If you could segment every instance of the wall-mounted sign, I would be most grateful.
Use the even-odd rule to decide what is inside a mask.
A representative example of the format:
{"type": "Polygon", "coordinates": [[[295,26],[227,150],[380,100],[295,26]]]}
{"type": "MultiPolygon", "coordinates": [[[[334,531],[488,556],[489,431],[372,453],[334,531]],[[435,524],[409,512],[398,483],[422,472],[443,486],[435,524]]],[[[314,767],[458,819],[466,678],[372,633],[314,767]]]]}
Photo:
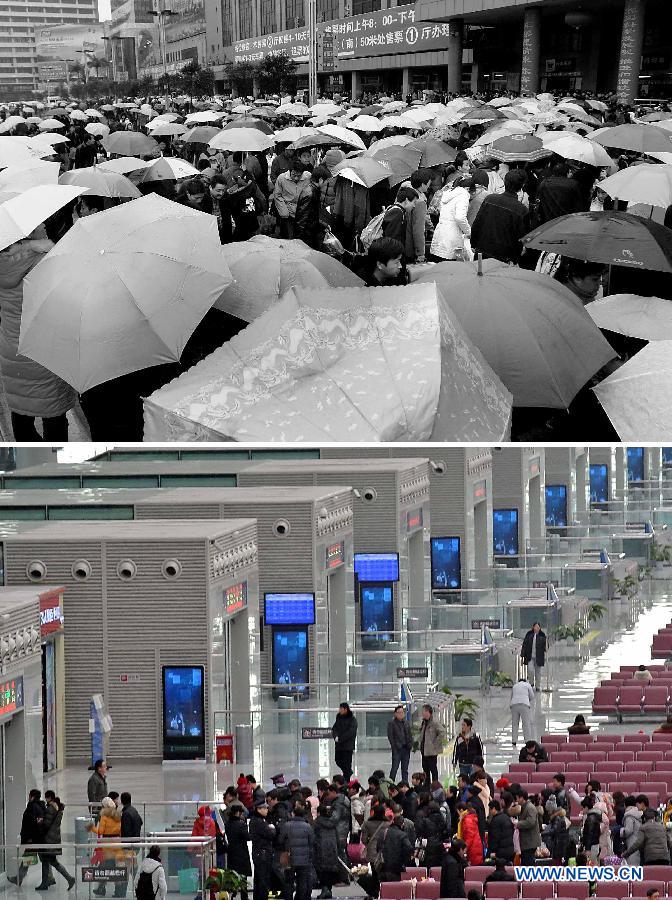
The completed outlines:
{"type": "Polygon", "coordinates": [[[332,731],[330,727],[304,727],[301,731],[302,739],[314,740],[333,739],[332,731]]]}
{"type": "Polygon", "coordinates": [[[559,581],[555,580],[548,580],[546,581],[533,581],[532,586],[534,588],[546,588],[549,583],[554,587],[557,588],[559,587],[559,581]]]}
{"type": "Polygon", "coordinates": [[[406,517],[407,531],[410,532],[423,527],[423,511],[421,507],[417,509],[408,511],[406,517]]]}
{"type": "Polygon", "coordinates": [[[528,470],[530,477],[533,477],[539,474],[541,469],[541,463],[540,458],[541,457],[537,456],[530,459],[529,463],[528,470]]]}
{"type": "Polygon", "coordinates": [[[125,882],[129,876],[126,867],[107,866],[84,866],[81,871],[82,875],[82,882],[86,883],[99,882],[105,883],[110,882],[125,882]]]}
{"type": "Polygon", "coordinates": [[[219,764],[225,762],[233,763],[234,761],[233,735],[229,734],[225,734],[223,735],[216,735],[215,739],[216,755],[216,762],[219,764]]]}
{"type": "Polygon", "coordinates": [[[501,628],[501,619],[475,619],[471,621],[471,629],[479,629],[485,627],[497,629],[501,628]]]}
{"type": "Polygon", "coordinates": [[[125,684],[136,684],[140,682],[140,675],[136,673],[122,673],[119,677],[120,683],[125,684]]]}
{"type": "Polygon", "coordinates": [[[473,489],[473,501],[475,504],[481,502],[487,498],[487,480],[480,480],[474,484],[473,489]]]}
{"type": "Polygon", "coordinates": [[[227,617],[233,616],[247,607],[247,582],[244,581],[230,587],[225,588],[223,592],[223,597],[224,615],[227,617]]]}
{"type": "Polygon", "coordinates": [[[345,552],[344,541],[341,541],[327,546],[326,551],[326,569],[331,570],[341,566],[345,563],[345,552]]]}
{"type": "Polygon", "coordinates": [[[0,682],[0,720],[10,716],[24,707],[23,688],[23,677],[19,676],[12,678],[3,678],[0,682]]]}
{"type": "Polygon", "coordinates": [[[50,591],[40,595],[40,631],[42,640],[48,635],[60,631],[63,626],[62,619],[61,596],[61,592],[50,591]]]}
{"type": "Polygon", "coordinates": [[[412,678],[425,679],[429,677],[429,671],[427,667],[397,667],[396,674],[398,679],[412,678]]]}

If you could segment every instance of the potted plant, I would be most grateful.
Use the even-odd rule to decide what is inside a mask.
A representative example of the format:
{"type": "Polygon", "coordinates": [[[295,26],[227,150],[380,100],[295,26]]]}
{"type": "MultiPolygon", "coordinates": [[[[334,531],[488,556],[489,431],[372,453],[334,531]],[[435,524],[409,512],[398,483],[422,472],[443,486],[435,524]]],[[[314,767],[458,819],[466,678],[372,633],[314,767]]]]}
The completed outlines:
{"type": "Polygon", "coordinates": [[[499,671],[495,671],[490,673],[488,681],[490,686],[494,688],[509,688],[513,686],[513,680],[506,673],[499,671]]]}
{"type": "Polygon", "coordinates": [[[553,629],[552,635],[558,643],[564,643],[562,656],[579,659],[580,654],[580,649],[579,645],[580,641],[586,634],[586,630],[583,624],[578,621],[571,625],[560,625],[553,629]]]}
{"type": "Polygon", "coordinates": [[[625,599],[631,600],[637,593],[639,580],[632,575],[628,574],[622,579],[614,579],[612,584],[617,595],[625,599]]]}
{"type": "Polygon", "coordinates": [[[238,874],[235,870],[214,868],[209,871],[205,884],[205,888],[210,891],[210,900],[230,900],[240,893],[247,892],[248,883],[247,876],[238,874]]]}
{"type": "Polygon", "coordinates": [[[465,715],[470,718],[474,718],[479,708],[479,703],[475,700],[459,693],[455,693],[445,684],[441,689],[444,694],[454,697],[454,717],[456,722],[460,722],[465,715]]]}
{"type": "Polygon", "coordinates": [[[672,560],[672,551],[670,546],[659,543],[654,540],[651,545],[650,550],[650,559],[654,564],[654,569],[662,569],[666,564],[669,565],[672,560]]]}

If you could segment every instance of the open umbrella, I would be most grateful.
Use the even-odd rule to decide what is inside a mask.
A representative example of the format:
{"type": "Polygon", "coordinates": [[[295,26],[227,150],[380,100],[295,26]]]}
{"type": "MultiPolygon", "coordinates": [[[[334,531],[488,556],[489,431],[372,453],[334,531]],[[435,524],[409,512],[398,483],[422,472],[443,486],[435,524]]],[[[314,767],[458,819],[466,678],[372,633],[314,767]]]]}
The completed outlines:
{"type": "Polygon", "coordinates": [[[578,134],[563,132],[547,132],[542,137],[543,146],[561,157],[597,167],[609,166],[613,165],[613,161],[603,146],[578,134]]]}
{"type": "Polygon", "coordinates": [[[0,171],[0,191],[10,190],[20,192],[36,186],[49,184],[56,185],[58,181],[60,166],[60,162],[46,162],[42,160],[31,160],[26,163],[8,167],[0,171]]]}
{"type": "Polygon", "coordinates": [[[341,126],[329,124],[318,127],[318,131],[336,138],[356,149],[365,150],[366,146],[359,135],[358,135],[350,129],[341,126]]]}
{"type": "Polygon", "coordinates": [[[164,362],[178,360],[190,335],[232,278],[225,262],[214,218],[153,194],[78,221],[26,278],[20,340],[20,352],[46,366],[80,391],[128,373],[164,362]]]}
{"type": "Polygon", "coordinates": [[[38,127],[40,131],[49,131],[54,130],[65,129],[66,125],[58,119],[52,118],[49,118],[42,120],[38,127]]]}
{"type": "Polygon", "coordinates": [[[103,118],[103,113],[98,110],[91,108],[85,110],[86,116],[90,118],[103,118]]]}
{"type": "Polygon", "coordinates": [[[498,119],[503,118],[502,113],[497,109],[486,106],[464,110],[461,114],[461,120],[470,124],[479,124],[498,119]]]}
{"type": "Polygon", "coordinates": [[[645,270],[672,272],[672,231],[656,222],[623,212],[606,211],[571,214],[554,219],[538,227],[521,240],[524,245],[535,249],[557,253],[563,256],[611,265],[625,266],[645,270]]]}
{"type": "Polygon", "coordinates": [[[141,196],[137,187],[123,175],[93,166],[68,171],[62,174],[59,179],[59,184],[66,185],[77,185],[86,189],[84,193],[107,198],[137,198],[141,196]]]}
{"type": "MultiPolygon", "coordinates": [[[[22,116],[12,115],[7,117],[4,121],[0,123],[0,135],[8,132],[18,125],[26,125],[26,120],[22,116]]],[[[63,127],[62,123],[59,122],[59,127],[63,127]]]]}
{"type": "Polygon", "coordinates": [[[478,352],[471,345],[450,310],[442,309],[434,285],[411,285],[407,287],[321,289],[293,289],[281,301],[216,352],[145,400],[145,440],[181,439],[213,439],[290,441],[323,440],[342,441],[501,440],[508,432],[511,399],[478,352]]]}
{"type": "Polygon", "coordinates": [[[426,168],[454,162],[457,154],[457,150],[449,145],[442,141],[423,136],[415,139],[405,146],[409,149],[418,150],[422,153],[419,165],[426,168]]]}
{"type": "Polygon", "coordinates": [[[201,125],[193,128],[183,135],[183,141],[186,143],[197,143],[207,145],[212,138],[221,130],[217,127],[205,125],[201,125]]]}
{"type": "Polygon", "coordinates": [[[29,142],[29,146],[37,148],[39,150],[53,148],[53,145],[70,143],[71,141],[69,137],[61,134],[49,132],[44,132],[30,137],[29,142]]]}
{"type": "Polygon", "coordinates": [[[383,111],[387,113],[393,113],[400,112],[407,109],[408,105],[403,101],[393,101],[388,102],[383,105],[383,111]]]}
{"type": "Polygon", "coordinates": [[[84,126],[85,131],[90,134],[97,136],[106,137],[110,132],[110,128],[104,124],[99,122],[95,122],[93,123],[89,123],[84,126]]]}
{"type": "Polygon", "coordinates": [[[97,168],[122,175],[126,175],[131,172],[141,170],[148,167],[153,164],[154,160],[145,161],[134,157],[121,157],[119,158],[105,161],[98,164],[97,168]]]}
{"type": "Polygon", "coordinates": [[[177,180],[198,175],[199,170],[195,167],[181,158],[175,157],[162,157],[152,162],[144,170],[141,177],[137,180],[137,184],[160,180],[177,180]]]}
{"type": "Polygon", "coordinates": [[[388,115],[379,120],[384,129],[387,128],[395,128],[411,130],[415,130],[419,128],[420,123],[405,115],[401,114],[399,115],[388,115]]]}
{"type": "Polygon", "coordinates": [[[357,131],[368,132],[377,132],[383,130],[383,126],[382,121],[370,115],[360,115],[347,123],[346,127],[357,131]]]}
{"type": "Polygon", "coordinates": [[[408,135],[394,135],[389,137],[379,139],[374,143],[370,149],[380,150],[387,147],[396,146],[401,147],[413,142],[415,139],[408,135]]]}
{"type": "Polygon", "coordinates": [[[348,179],[369,189],[376,184],[390,177],[390,169],[385,166],[374,158],[361,156],[357,158],[345,159],[335,167],[332,171],[337,175],[348,179]]]}
{"type": "Polygon", "coordinates": [[[86,121],[88,118],[87,114],[83,111],[79,109],[73,109],[69,114],[71,121],[86,121]]]}
{"type": "Polygon", "coordinates": [[[331,146],[341,142],[337,139],[317,132],[317,133],[311,136],[305,136],[289,144],[289,149],[299,150],[321,146],[331,146]]]}
{"type": "Polygon", "coordinates": [[[498,120],[479,137],[473,142],[473,146],[486,146],[491,144],[499,138],[508,136],[512,134],[532,134],[532,126],[527,123],[521,121],[507,120],[498,120]]]}
{"type": "Polygon", "coordinates": [[[304,137],[309,137],[317,135],[319,133],[316,128],[300,126],[294,126],[278,130],[272,133],[276,143],[293,143],[304,137]]]}
{"type": "Polygon", "coordinates": [[[184,123],[189,127],[193,125],[209,123],[218,123],[226,114],[226,113],[213,110],[205,110],[199,112],[193,113],[187,116],[184,123]]]}
{"type": "Polygon", "coordinates": [[[666,208],[672,204],[672,165],[642,164],[623,169],[599,182],[599,188],[607,193],[611,197],[631,203],[662,207],[666,208]]]}
{"type": "Polygon", "coordinates": [[[228,150],[232,152],[256,152],[265,150],[273,146],[274,142],[273,138],[254,128],[240,128],[231,130],[223,130],[209,140],[209,146],[219,150],[228,150]]]}
{"type": "Polygon", "coordinates": [[[189,130],[185,126],[178,123],[163,123],[151,131],[154,138],[165,137],[172,137],[184,134],[189,130]]]}
{"type": "Polygon", "coordinates": [[[587,304],[585,308],[599,327],[628,336],[647,341],[672,341],[672,303],[667,299],[626,294],[607,296],[587,304]]]}
{"type": "Polygon", "coordinates": [[[226,124],[223,129],[225,131],[240,129],[255,129],[266,135],[274,135],[274,129],[269,123],[257,118],[249,117],[231,121],[226,124]]]}
{"type": "Polygon", "coordinates": [[[307,105],[301,102],[290,102],[292,103],[281,104],[277,109],[278,115],[286,115],[300,117],[307,117],[311,114],[307,105]]]}
{"type": "Polygon", "coordinates": [[[672,387],[672,341],[651,342],[593,389],[595,393],[622,441],[629,442],[666,442],[672,432],[672,405],[669,400],[672,387]]]}
{"type": "Polygon", "coordinates": [[[363,282],[353,272],[331,256],[309,248],[302,240],[278,240],[264,236],[256,236],[247,241],[224,245],[223,252],[234,280],[215,303],[215,307],[247,322],[251,322],[277,303],[282,296],[293,287],[315,288],[363,286],[363,282]]]}
{"type": "MultiPolygon", "coordinates": [[[[319,102],[319,101],[310,107],[310,111],[314,116],[321,115],[328,116],[334,113],[339,113],[342,111],[340,106],[330,101],[325,101],[319,102]]],[[[401,105],[405,107],[405,104],[401,105]]]]}
{"type": "Polygon", "coordinates": [[[108,153],[123,156],[139,156],[157,154],[158,150],[158,143],[152,138],[139,132],[127,131],[117,131],[102,139],[102,144],[108,153]]]}
{"type": "Polygon", "coordinates": [[[240,104],[236,106],[230,111],[236,114],[246,114],[253,111],[253,107],[249,105],[244,104],[240,104]]]}
{"type": "Polygon", "coordinates": [[[18,241],[27,238],[37,227],[64,206],[86,191],[83,187],[77,186],[53,184],[47,184],[30,188],[0,205],[0,251],[18,241]]]}
{"type": "Polygon", "coordinates": [[[441,289],[442,296],[457,316],[464,330],[514,397],[514,406],[567,408],[578,392],[599,369],[616,355],[577,299],[565,286],[547,276],[488,260],[482,265],[467,263],[441,263],[419,278],[420,282],[435,282],[441,289]]]}
{"type": "Polygon", "coordinates": [[[488,154],[499,161],[506,162],[524,161],[531,162],[542,159],[551,155],[552,151],[544,147],[541,139],[533,135],[527,134],[512,134],[499,138],[490,145],[488,154]]]}
{"type": "Polygon", "coordinates": [[[640,124],[628,123],[604,129],[599,129],[599,134],[593,131],[591,138],[604,146],[644,153],[651,151],[672,151],[672,134],[661,128],[648,124],[640,124]]]}
{"type": "Polygon", "coordinates": [[[51,146],[46,145],[41,148],[32,144],[14,137],[4,136],[0,136],[0,169],[5,167],[34,159],[39,159],[53,154],[53,150],[51,146]]]}
{"type": "Polygon", "coordinates": [[[375,144],[362,155],[372,157],[382,164],[390,167],[395,162],[405,164],[412,171],[419,168],[422,157],[422,150],[409,146],[403,147],[395,146],[379,148],[375,144]]]}

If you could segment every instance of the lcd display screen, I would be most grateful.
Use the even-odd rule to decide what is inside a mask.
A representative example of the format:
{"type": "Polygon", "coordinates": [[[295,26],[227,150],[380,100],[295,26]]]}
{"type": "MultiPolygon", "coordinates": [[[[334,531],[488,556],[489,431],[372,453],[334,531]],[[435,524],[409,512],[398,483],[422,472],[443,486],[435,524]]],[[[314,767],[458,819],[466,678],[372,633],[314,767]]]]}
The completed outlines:
{"type": "Polygon", "coordinates": [[[644,481],[644,447],[627,447],[627,460],[628,482],[644,481]]]}
{"type": "Polygon", "coordinates": [[[461,583],[460,538],[456,537],[431,538],[431,561],[432,589],[460,589],[461,583]]]}
{"type": "Polygon", "coordinates": [[[399,553],[354,553],[354,570],[359,582],[395,582],[399,580],[399,553]]]}
{"type": "Polygon", "coordinates": [[[494,554],[497,556],[517,556],[519,544],[518,541],[518,509],[495,509],[493,512],[493,534],[494,554]]]}
{"type": "Polygon", "coordinates": [[[545,491],[546,497],[546,516],[545,521],[547,526],[558,527],[567,527],[567,489],[565,485],[546,485],[545,491]]]}
{"type": "Polygon", "coordinates": [[[672,466],[672,447],[662,447],[662,461],[664,466],[672,466]]]}
{"type": "Polygon", "coordinates": [[[163,733],[164,759],[190,759],[203,758],[205,754],[204,695],[204,670],[202,666],[163,666],[163,733]]]}
{"type": "Polygon", "coordinates": [[[315,623],[315,593],[266,593],[264,612],[266,625],[311,625],[315,623]]]}
{"type": "Polygon", "coordinates": [[[393,588],[387,585],[361,585],[360,590],[361,628],[362,633],[362,649],[381,649],[393,638],[391,633],[394,629],[393,588]]]}
{"type": "Polygon", "coordinates": [[[589,472],[590,486],[590,499],[591,503],[604,503],[608,502],[608,466],[605,464],[595,464],[590,466],[589,472]]]}
{"type": "MultiPolygon", "coordinates": [[[[273,631],[272,663],[273,669],[273,683],[277,685],[292,685],[290,692],[306,692],[309,678],[308,639],[307,629],[303,628],[283,628],[275,627],[273,631]]],[[[283,693],[281,689],[277,689],[277,693],[283,693]]]]}

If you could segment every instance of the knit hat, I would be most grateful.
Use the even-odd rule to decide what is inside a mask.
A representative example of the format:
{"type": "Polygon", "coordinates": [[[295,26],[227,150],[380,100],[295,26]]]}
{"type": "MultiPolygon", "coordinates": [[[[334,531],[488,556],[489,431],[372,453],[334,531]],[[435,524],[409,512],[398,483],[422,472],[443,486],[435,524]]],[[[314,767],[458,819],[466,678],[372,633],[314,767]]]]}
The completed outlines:
{"type": "Polygon", "coordinates": [[[109,797],[104,797],[101,802],[101,808],[116,808],[116,804],[114,800],[109,797]]]}
{"type": "Polygon", "coordinates": [[[345,157],[345,153],[341,150],[335,148],[327,151],[324,156],[322,163],[330,169],[334,167],[342,161],[345,157]]]}

